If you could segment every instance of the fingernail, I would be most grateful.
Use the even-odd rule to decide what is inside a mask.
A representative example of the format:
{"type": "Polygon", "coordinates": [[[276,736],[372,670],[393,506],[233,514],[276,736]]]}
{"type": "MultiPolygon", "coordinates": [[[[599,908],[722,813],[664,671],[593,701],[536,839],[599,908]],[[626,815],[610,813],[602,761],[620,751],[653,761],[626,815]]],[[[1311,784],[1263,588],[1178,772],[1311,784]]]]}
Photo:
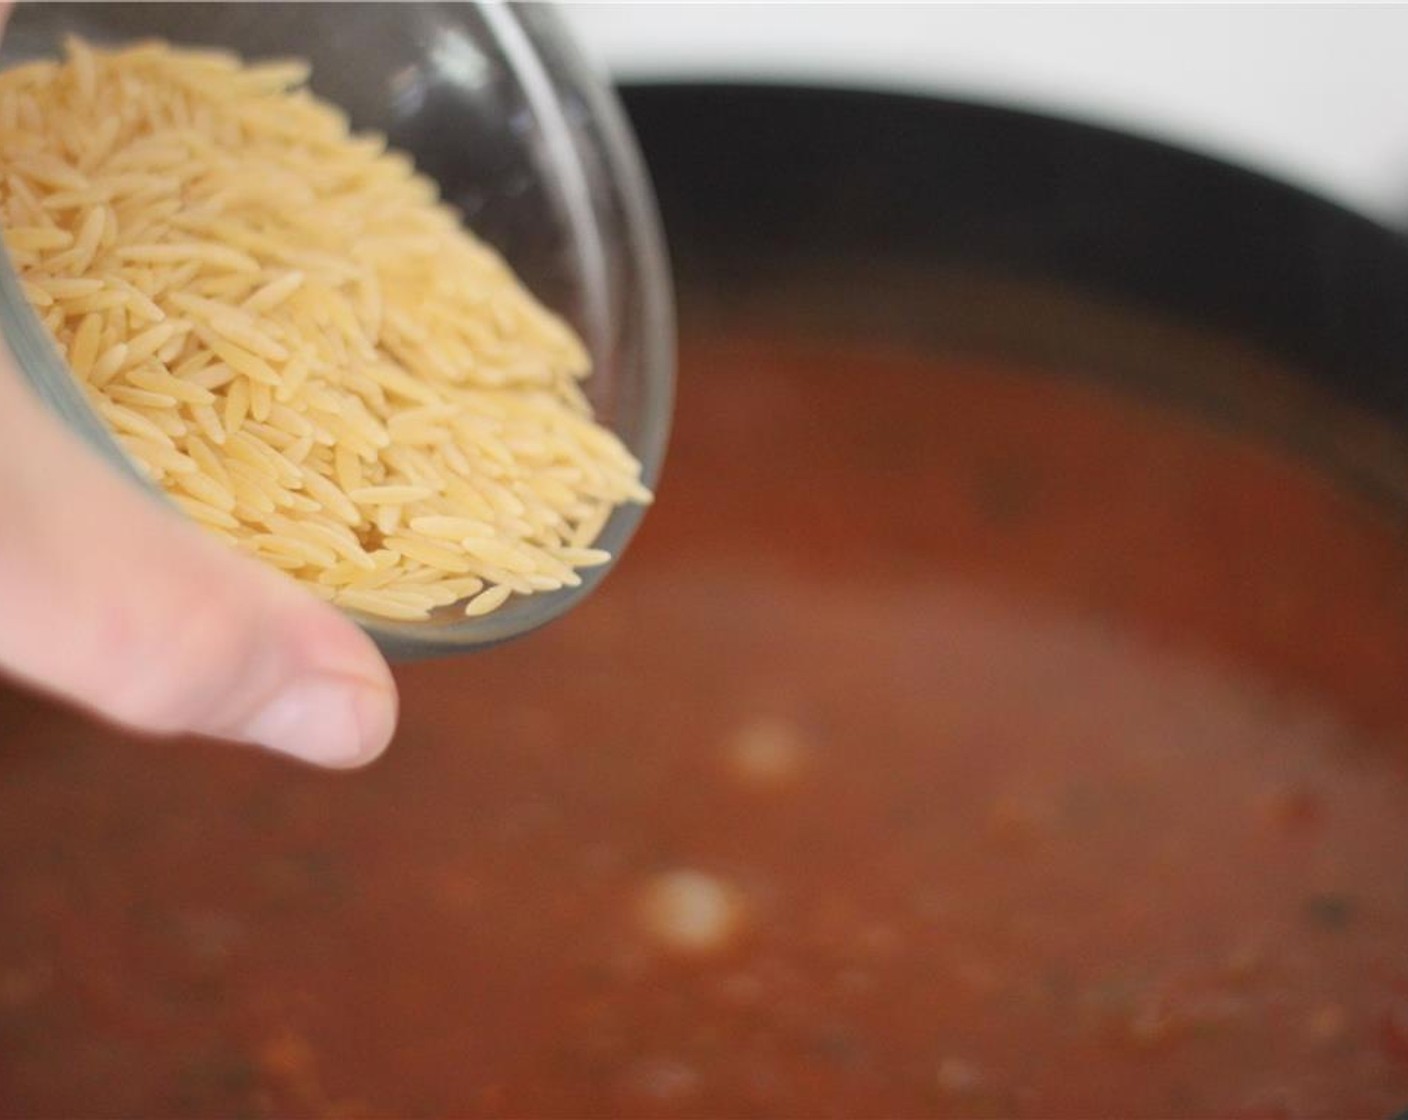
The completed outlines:
{"type": "Polygon", "coordinates": [[[242,737],[266,747],[322,766],[347,767],[370,761],[383,751],[394,728],[395,704],[389,693],[359,680],[347,678],[317,677],[292,683],[246,723],[242,737]]]}

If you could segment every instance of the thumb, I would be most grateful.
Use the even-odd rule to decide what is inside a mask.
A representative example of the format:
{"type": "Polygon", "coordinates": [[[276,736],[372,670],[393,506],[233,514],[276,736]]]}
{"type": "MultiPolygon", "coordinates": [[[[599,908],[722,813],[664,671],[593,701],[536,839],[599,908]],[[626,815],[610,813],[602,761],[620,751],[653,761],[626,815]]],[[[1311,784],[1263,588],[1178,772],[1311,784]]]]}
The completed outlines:
{"type": "Polygon", "coordinates": [[[373,644],[354,624],[285,577],[234,552],[122,478],[40,406],[0,348],[0,618],[0,669],[130,728],[164,734],[191,732],[254,743],[321,765],[343,767],[368,762],[384,749],[395,725],[396,695],[390,673],[373,644]]]}

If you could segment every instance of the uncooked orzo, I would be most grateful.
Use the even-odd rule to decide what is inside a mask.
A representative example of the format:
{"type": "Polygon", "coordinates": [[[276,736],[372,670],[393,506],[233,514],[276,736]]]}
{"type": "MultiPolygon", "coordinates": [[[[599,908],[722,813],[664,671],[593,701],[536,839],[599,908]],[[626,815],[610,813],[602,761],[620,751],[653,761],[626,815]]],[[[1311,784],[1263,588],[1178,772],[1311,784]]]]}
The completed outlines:
{"type": "Polygon", "coordinates": [[[588,355],[569,327],[535,300],[496,253],[465,230],[428,180],[379,136],[351,134],[343,114],[304,89],[308,67],[299,61],[246,65],[231,55],[146,42],[110,52],[70,40],[63,60],[31,62],[0,74],[0,225],[25,291],[96,409],[132,458],[194,521],[349,610],[413,621],[456,603],[471,618],[499,608],[510,596],[578,585],[578,570],[610,559],[592,545],[616,505],[650,500],[635,459],[614,435],[595,421],[579,383],[589,373],[588,355]]]}

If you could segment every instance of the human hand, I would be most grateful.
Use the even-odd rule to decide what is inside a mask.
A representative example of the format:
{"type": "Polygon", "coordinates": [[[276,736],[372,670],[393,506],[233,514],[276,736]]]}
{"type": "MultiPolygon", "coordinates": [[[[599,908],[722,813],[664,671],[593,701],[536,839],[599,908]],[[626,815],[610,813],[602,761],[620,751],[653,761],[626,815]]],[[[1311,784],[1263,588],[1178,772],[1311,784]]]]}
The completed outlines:
{"type": "Polygon", "coordinates": [[[233,551],[121,477],[47,411],[0,350],[0,669],[117,723],[155,734],[197,733],[256,744],[324,766],[349,767],[367,763],[384,749],[394,728],[398,701],[389,670],[369,639],[349,620],[275,571],[233,551]]]}
{"type": "MultiPolygon", "coordinates": [[[[350,768],[379,756],[394,731],[398,700],[389,670],[370,640],[350,621],[282,576],[226,548],[116,474],[45,409],[20,378],[4,345],[0,348],[0,670],[118,723],[154,734],[197,733],[256,744],[323,766],[350,768]]],[[[0,0],[0,35],[13,4],[0,0]]]]}
{"type": "MultiPolygon", "coordinates": [[[[282,576],[226,548],[116,474],[42,406],[20,378],[7,351],[0,349],[0,670],[129,728],[156,734],[196,733],[256,744],[323,766],[348,767],[370,762],[386,747],[396,724],[397,696],[388,668],[369,639],[350,621],[282,576]]],[[[0,33],[12,5],[0,0],[0,33]]]]}

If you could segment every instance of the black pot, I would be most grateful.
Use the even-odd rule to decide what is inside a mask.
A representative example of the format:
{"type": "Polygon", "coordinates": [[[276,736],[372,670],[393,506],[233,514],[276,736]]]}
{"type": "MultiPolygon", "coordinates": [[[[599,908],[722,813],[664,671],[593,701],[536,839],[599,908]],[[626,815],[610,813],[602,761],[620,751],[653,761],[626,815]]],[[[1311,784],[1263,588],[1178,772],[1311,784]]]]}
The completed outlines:
{"type": "Polygon", "coordinates": [[[696,84],[632,86],[624,95],[658,191],[676,266],[685,325],[705,307],[785,302],[815,312],[819,326],[947,344],[966,343],[1067,360],[1124,385],[1160,391],[1245,428],[1254,426],[1311,454],[1364,489],[1399,501],[1405,464],[1392,431],[1408,422],[1408,240],[1364,216],[1264,176],[1152,141],[1053,117],[937,98],[815,88],[696,84]],[[1299,375],[1272,384],[1239,368],[1238,354],[1272,357],[1299,375]],[[1222,346],[1198,354],[1188,330],[1222,346]]]}

